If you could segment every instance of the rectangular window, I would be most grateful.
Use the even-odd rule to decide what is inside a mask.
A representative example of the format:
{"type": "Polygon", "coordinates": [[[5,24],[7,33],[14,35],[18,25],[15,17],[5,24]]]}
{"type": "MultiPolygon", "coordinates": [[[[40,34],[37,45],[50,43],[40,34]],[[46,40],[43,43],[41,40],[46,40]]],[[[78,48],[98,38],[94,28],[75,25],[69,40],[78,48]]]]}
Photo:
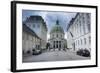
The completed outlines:
{"type": "Polygon", "coordinates": [[[54,43],[55,45],[55,40],[54,43]]]}
{"type": "Polygon", "coordinates": [[[57,36],[58,38],[58,33],[57,36]]]}
{"type": "Polygon", "coordinates": [[[30,24],[27,24],[28,27],[30,27],[30,24]]]}
{"type": "Polygon", "coordinates": [[[62,34],[61,37],[62,39],[62,34]]]}
{"type": "Polygon", "coordinates": [[[84,44],[86,44],[86,38],[84,38],[84,44]]]}
{"type": "Polygon", "coordinates": [[[33,24],[33,28],[35,28],[35,24],[33,24]]]}
{"type": "Polygon", "coordinates": [[[34,42],[34,37],[32,39],[34,42]]]}
{"type": "Polygon", "coordinates": [[[54,39],[54,34],[52,36],[54,39]]]}
{"type": "Polygon", "coordinates": [[[81,40],[81,46],[82,44],[82,38],[81,40]]]}
{"type": "Polygon", "coordinates": [[[26,35],[26,39],[29,40],[29,37],[27,33],[26,35]]]}
{"type": "Polygon", "coordinates": [[[89,44],[91,44],[91,37],[89,35],[89,44]]]}
{"type": "Polygon", "coordinates": [[[40,25],[38,23],[37,28],[40,28],[40,25]]]}
{"type": "Polygon", "coordinates": [[[76,42],[76,47],[77,45],[77,40],[76,42]]]}
{"type": "Polygon", "coordinates": [[[61,44],[61,41],[58,42],[61,44]]]}
{"type": "Polygon", "coordinates": [[[80,43],[78,39],[78,41],[78,46],[80,43]]]}
{"type": "Polygon", "coordinates": [[[85,17],[83,15],[83,25],[85,22],[85,17]]]}
{"type": "Polygon", "coordinates": [[[31,42],[33,39],[33,37],[31,35],[30,38],[31,42]]]}

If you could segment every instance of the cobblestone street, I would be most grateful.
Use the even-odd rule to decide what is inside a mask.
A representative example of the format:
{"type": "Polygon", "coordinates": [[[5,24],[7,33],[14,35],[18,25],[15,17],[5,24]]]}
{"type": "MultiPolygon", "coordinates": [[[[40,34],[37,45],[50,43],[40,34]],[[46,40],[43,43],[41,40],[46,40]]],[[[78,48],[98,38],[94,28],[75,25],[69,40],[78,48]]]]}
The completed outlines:
{"type": "Polygon", "coordinates": [[[23,62],[37,62],[50,61],[59,61],[72,60],[83,60],[90,59],[90,57],[83,57],[75,54],[77,53],[70,51],[62,51],[64,50],[60,51],[56,50],[57,51],[48,51],[43,53],[39,55],[32,55],[25,57],[23,57],[23,62]]]}

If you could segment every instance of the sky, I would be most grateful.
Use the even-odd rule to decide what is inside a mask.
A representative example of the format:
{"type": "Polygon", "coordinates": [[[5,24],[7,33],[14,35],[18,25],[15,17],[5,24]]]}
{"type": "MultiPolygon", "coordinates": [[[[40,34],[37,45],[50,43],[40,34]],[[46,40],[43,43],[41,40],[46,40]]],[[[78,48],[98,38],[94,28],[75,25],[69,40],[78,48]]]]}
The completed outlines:
{"type": "Polygon", "coordinates": [[[59,25],[63,28],[65,33],[66,33],[66,30],[67,26],[71,19],[75,17],[76,13],[74,12],[65,12],[55,11],[57,12],[53,11],[43,11],[29,10],[22,10],[22,19],[23,21],[26,20],[27,16],[28,17],[36,15],[35,16],[37,15],[42,16],[42,17],[46,23],[48,30],[48,36],[49,38],[49,34],[52,27],[56,24],[56,20],[59,20],[59,25]]]}

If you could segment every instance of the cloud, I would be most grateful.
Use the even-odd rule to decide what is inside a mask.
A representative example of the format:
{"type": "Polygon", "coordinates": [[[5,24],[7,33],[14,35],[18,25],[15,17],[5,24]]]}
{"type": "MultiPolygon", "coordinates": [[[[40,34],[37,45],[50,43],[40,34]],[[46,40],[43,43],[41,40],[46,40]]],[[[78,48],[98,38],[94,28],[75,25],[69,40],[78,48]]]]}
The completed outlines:
{"type": "Polygon", "coordinates": [[[74,17],[75,17],[76,13],[72,13],[64,12],[49,12],[46,14],[46,18],[45,19],[50,30],[55,24],[57,19],[58,21],[59,19],[59,22],[61,26],[61,28],[62,26],[65,32],[67,27],[67,26],[70,20],[74,17]]]}
{"type": "Polygon", "coordinates": [[[47,25],[48,31],[49,33],[51,29],[56,23],[56,20],[59,20],[60,25],[64,30],[66,33],[66,29],[69,22],[74,16],[75,18],[76,13],[72,12],[74,13],[70,12],[61,12],[47,11],[43,11],[29,10],[23,10],[22,13],[22,19],[23,21],[28,17],[32,15],[38,15],[42,16],[47,25]]]}

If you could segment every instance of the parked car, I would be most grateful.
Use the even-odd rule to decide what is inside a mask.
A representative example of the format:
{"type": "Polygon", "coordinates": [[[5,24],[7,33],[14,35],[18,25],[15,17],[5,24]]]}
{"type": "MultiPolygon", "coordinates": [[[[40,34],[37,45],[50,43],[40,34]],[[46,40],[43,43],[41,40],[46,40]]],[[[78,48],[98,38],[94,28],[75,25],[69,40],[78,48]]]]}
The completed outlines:
{"type": "Polygon", "coordinates": [[[86,49],[83,50],[83,55],[81,56],[90,57],[90,52],[86,49]]]}
{"type": "Polygon", "coordinates": [[[79,55],[82,56],[83,50],[84,49],[80,49],[76,52],[78,56],[79,55]]]}
{"type": "Polygon", "coordinates": [[[78,55],[88,57],[90,57],[90,52],[86,49],[81,49],[76,52],[77,54],[78,55]]]}
{"type": "Polygon", "coordinates": [[[42,53],[42,50],[38,49],[33,49],[32,52],[33,50],[32,55],[38,55],[42,53]]]}

